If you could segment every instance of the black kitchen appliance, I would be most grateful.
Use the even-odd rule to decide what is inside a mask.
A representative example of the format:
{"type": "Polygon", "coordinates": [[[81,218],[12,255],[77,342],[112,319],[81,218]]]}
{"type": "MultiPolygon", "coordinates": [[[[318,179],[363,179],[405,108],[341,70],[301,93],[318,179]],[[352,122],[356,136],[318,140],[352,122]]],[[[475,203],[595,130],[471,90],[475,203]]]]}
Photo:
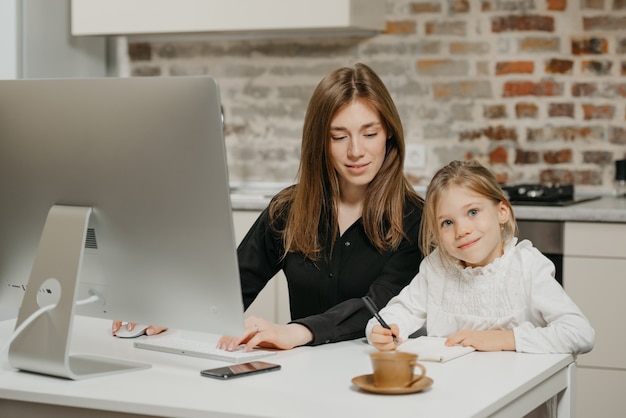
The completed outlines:
{"type": "Polygon", "coordinates": [[[578,197],[574,195],[574,185],[555,185],[533,184],[518,184],[520,185],[504,186],[502,188],[507,195],[510,202],[514,205],[543,206],[566,206],[577,203],[598,199],[601,196],[586,196],[578,197]]]}

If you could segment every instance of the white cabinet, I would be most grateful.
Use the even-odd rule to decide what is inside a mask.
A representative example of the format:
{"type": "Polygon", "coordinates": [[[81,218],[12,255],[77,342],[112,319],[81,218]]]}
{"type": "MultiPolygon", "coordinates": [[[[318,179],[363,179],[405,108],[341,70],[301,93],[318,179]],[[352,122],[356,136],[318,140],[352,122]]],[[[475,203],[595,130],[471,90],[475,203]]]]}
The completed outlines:
{"type": "Polygon", "coordinates": [[[594,416],[615,416],[616,411],[626,411],[626,399],[623,395],[623,389],[626,385],[626,357],[624,353],[626,338],[624,323],[626,316],[626,304],[623,299],[626,294],[626,224],[605,223],[566,222],[564,234],[563,283],[565,289],[590,320],[596,332],[596,341],[593,351],[578,357],[577,415],[581,417],[594,416]]]}
{"type": "MultiPolygon", "coordinates": [[[[281,324],[285,324],[290,321],[290,312],[288,290],[285,276],[281,271],[269,282],[246,312],[246,316],[254,315],[281,324]]],[[[233,215],[235,237],[238,245],[261,212],[259,211],[254,211],[234,210],[233,215]]]]}
{"type": "Polygon", "coordinates": [[[72,35],[133,35],[211,33],[249,33],[286,32],[290,33],[303,32],[332,33],[365,31],[371,34],[385,30],[385,4],[384,0],[184,0],[72,0],[72,35]]]}

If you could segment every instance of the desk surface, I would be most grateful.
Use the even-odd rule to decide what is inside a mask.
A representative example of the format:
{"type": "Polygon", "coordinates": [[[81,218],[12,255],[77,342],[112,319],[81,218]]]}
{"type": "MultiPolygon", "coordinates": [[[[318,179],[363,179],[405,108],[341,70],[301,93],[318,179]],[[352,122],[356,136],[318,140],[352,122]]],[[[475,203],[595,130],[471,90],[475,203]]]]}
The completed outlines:
{"type": "MultiPolygon", "coordinates": [[[[110,321],[79,317],[74,320],[74,335],[71,354],[93,354],[152,363],[151,369],[74,381],[16,371],[9,366],[6,352],[0,353],[0,398],[11,400],[161,416],[200,417],[214,416],[301,417],[339,416],[378,417],[393,411],[393,417],[423,416],[434,417],[477,417],[490,415],[532,392],[544,382],[564,373],[573,361],[573,356],[560,354],[538,355],[508,352],[486,353],[475,352],[443,364],[424,362],[428,374],[435,383],[425,391],[406,395],[380,395],[363,392],[350,383],[353,377],[372,372],[368,354],[374,349],[362,340],[358,340],[315,347],[302,347],[280,353],[266,361],[282,364],[282,370],[228,381],[222,381],[201,377],[199,371],[205,368],[222,366],[227,363],[136,349],[131,341],[110,337],[110,321]]],[[[0,342],[6,341],[14,326],[14,320],[0,322],[0,342]]],[[[541,389],[540,397],[547,399],[564,388],[560,377],[556,389],[541,389]]]]}

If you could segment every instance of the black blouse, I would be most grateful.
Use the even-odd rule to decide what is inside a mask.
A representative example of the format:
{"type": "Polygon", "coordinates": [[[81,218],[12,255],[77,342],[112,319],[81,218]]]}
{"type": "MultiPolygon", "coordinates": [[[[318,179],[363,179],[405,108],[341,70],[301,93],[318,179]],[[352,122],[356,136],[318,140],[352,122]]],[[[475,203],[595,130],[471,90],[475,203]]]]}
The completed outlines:
{"type": "Polygon", "coordinates": [[[268,209],[263,211],[238,247],[238,257],[244,306],[246,310],[270,279],[282,268],[287,279],[292,323],[297,323],[308,327],[314,336],[310,346],[359,338],[365,336],[365,326],[371,315],[360,298],[368,294],[380,308],[408,284],[417,273],[422,256],[417,244],[422,208],[407,204],[404,213],[404,229],[409,239],[404,239],[396,251],[380,252],[369,242],[360,219],[341,235],[337,234],[332,256],[329,261],[322,259],[314,263],[297,253],[290,253],[281,261],[282,247],[281,236],[270,229],[268,209]]]}

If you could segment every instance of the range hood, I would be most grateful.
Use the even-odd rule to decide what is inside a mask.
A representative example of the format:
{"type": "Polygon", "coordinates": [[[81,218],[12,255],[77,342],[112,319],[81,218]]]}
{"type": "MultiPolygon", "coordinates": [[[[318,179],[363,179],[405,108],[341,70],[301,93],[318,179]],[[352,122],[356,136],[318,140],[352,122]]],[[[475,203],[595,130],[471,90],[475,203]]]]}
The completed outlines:
{"type": "Polygon", "coordinates": [[[140,36],[186,34],[203,34],[279,36],[296,36],[302,34],[338,35],[352,34],[370,36],[385,30],[385,0],[72,0],[71,21],[72,35],[80,36],[97,35],[109,35],[140,36]]]}

